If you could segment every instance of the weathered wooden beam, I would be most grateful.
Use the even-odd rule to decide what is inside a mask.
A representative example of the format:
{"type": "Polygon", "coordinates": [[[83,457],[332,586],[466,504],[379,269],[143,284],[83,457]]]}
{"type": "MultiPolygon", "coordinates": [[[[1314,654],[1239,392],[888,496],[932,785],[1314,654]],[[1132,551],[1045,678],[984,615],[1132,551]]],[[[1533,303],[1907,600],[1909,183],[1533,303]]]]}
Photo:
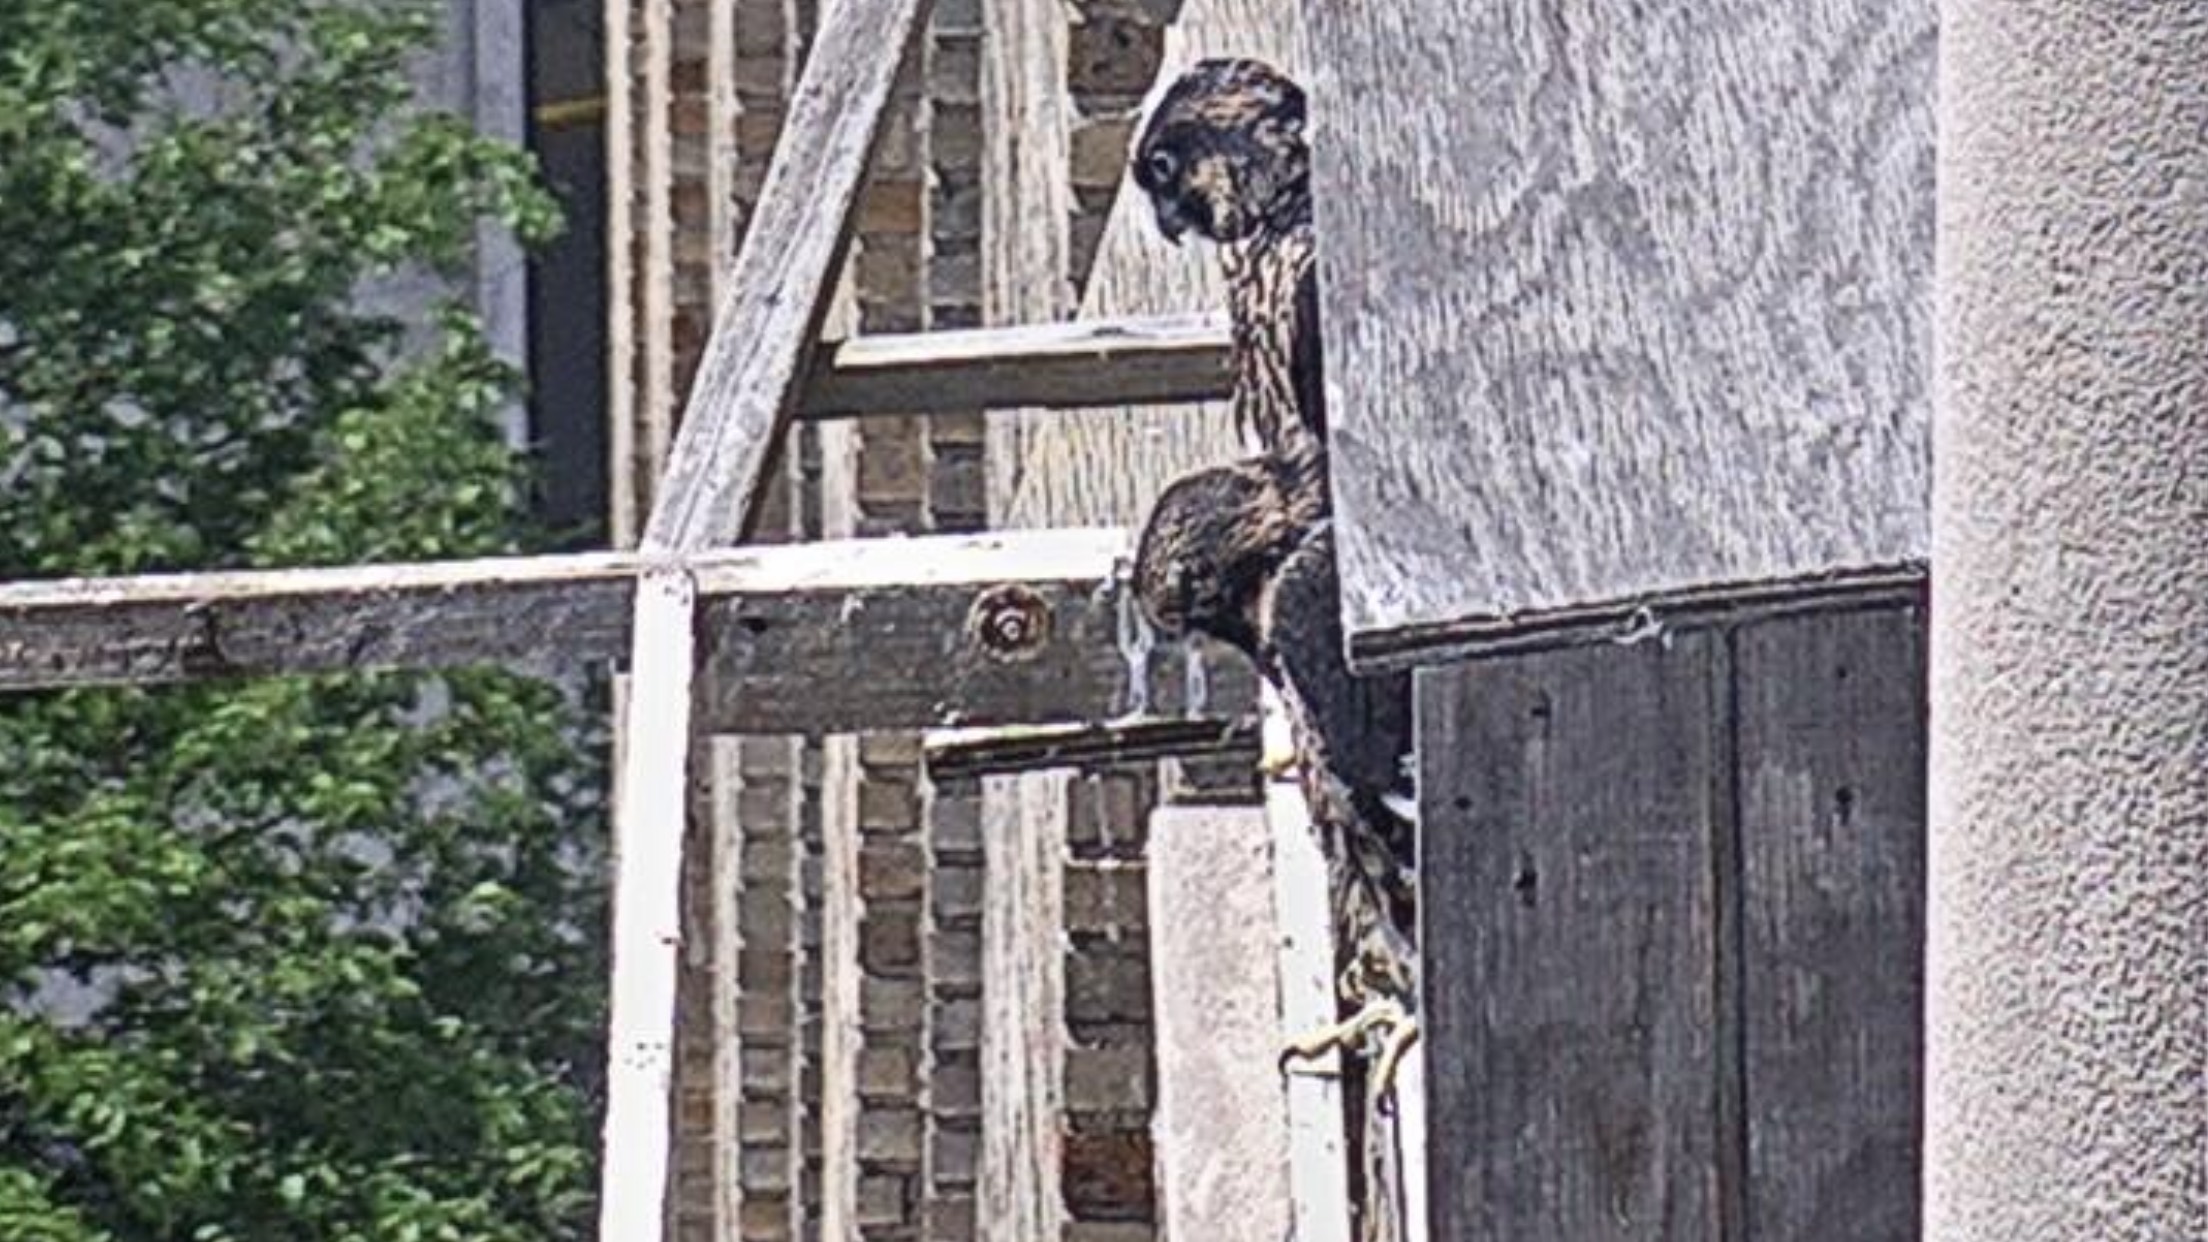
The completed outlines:
{"type": "Polygon", "coordinates": [[[841,0],[824,9],[743,245],[729,278],[731,291],[719,309],[643,539],[645,549],[695,550],[736,540],[768,458],[798,399],[848,242],[857,194],[897,71],[921,28],[929,0],[841,0]]]}
{"type": "MultiPolygon", "coordinates": [[[[823,542],[720,550],[693,559],[707,677],[700,718],[714,732],[775,733],[1078,721],[1183,709],[1182,650],[1151,649],[1116,577],[1127,536],[1118,530],[1087,529],[823,542]]],[[[655,563],[640,554],[597,554],[352,568],[234,572],[0,585],[0,691],[328,671],[488,663],[542,669],[627,656],[636,576],[655,563]]]]}
{"type": "Polygon", "coordinates": [[[1192,717],[1147,717],[1058,725],[1026,725],[936,732],[923,740],[923,755],[928,775],[934,779],[997,775],[1061,767],[1083,767],[1156,761],[1160,759],[1245,755],[1254,763],[1258,755],[1257,723],[1253,717],[1196,716],[1192,717]]]}
{"type": "Polygon", "coordinates": [[[1015,327],[856,337],[831,345],[815,355],[799,413],[806,419],[1020,407],[1074,408],[1223,399],[1232,391],[1231,338],[1224,317],[1185,315],[1026,325],[1015,327]]]}
{"type": "Polygon", "coordinates": [[[354,567],[220,572],[0,584],[0,691],[79,685],[149,683],[282,673],[494,663],[533,667],[618,658],[626,649],[635,576],[644,562],[632,555],[610,553],[354,567]]]}
{"type": "Polygon", "coordinates": [[[615,794],[612,972],[599,1238],[648,1241],[664,1236],[665,1196],[671,1159],[671,1092],[681,916],[681,875],[692,764],[697,587],[688,571],[677,567],[648,569],[638,582],[633,607],[636,659],[626,686],[615,794]]]}
{"type": "MultiPolygon", "coordinates": [[[[1336,986],[1336,955],[1328,870],[1300,786],[1291,779],[1265,781],[1264,807],[1273,842],[1274,907],[1278,921],[1277,962],[1280,984],[1280,1015],[1284,1042],[1334,1023],[1340,1015],[1336,986]]],[[[1288,1176],[1295,1237],[1301,1242],[1348,1242],[1351,1237],[1349,1158],[1345,1143],[1339,1053],[1329,1052],[1322,1059],[1291,1064],[1284,1088],[1289,1131],[1288,1176]]],[[[1267,688],[1261,698],[1261,729],[1269,748],[1290,746],[1290,726],[1277,694],[1267,688]]]]}
{"type": "Polygon", "coordinates": [[[779,569],[730,575],[732,591],[705,574],[706,711],[708,727],[725,732],[875,731],[1078,721],[1182,711],[1186,689],[1183,647],[1154,646],[1115,569],[1126,538],[1118,531],[1055,531],[928,539],[855,541],[841,546],[865,553],[865,566],[849,555],[839,564],[756,553],[779,569]]]}

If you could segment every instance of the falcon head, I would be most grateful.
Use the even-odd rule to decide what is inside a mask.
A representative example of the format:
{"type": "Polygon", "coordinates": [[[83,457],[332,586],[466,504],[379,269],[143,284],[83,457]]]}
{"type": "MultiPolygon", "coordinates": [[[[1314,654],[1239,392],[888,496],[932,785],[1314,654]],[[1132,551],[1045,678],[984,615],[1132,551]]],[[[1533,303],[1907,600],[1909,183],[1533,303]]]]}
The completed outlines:
{"type": "Polygon", "coordinates": [[[1304,135],[1305,99],[1301,88],[1267,64],[1250,59],[1210,59],[1201,62],[1178,79],[1159,101],[1135,149],[1131,167],[1136,184],[1149,195],[1161,233],[1174,244],[1189,229],[1216,242],[1231,243],[1248,237],[1269,221],[1282,220],[1308,203],[1309,161],[1304,135]]]}
{"type": "Polygon", "coordinates": [[[1140,538],[1132,576],[1136,597],[1151,625],[1170,638],[1196,632],[1229,644],[1264,665],[1258,611],[1267,581],[1313,523],[1324,517],[1324,476],[1314,459],[1266,456],[1188,474],[1170,485],[1155,504],[1140,538]]]}

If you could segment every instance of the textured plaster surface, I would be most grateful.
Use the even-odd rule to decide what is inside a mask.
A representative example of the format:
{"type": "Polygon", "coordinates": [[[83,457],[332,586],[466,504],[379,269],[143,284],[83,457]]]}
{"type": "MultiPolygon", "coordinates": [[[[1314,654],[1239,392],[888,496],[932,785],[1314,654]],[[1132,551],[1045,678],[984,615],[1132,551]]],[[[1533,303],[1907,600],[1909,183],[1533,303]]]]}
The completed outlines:
{"type": "Polygon", "coordinates": [[[1279,1242],[1289,1231],[1284,1098],[1276,1062],[1281,1043],[1270,839],[1262,807],[1191,807],[1162,809],[1153,816],[1148,859],[1160,1097],[1155,1122],[1160,1155],[1161,1203],[1167,1236],[1223,1242],[1279,1242]]]}
{"type": "Polygon", "coordinates": [[[1946,0],[1942,15],[1931,745],[1926,1181],[1926,1242],[2187,1242],[2208,1237],[2208,577],[2208,8],[2195,0],[1946,0]]]}

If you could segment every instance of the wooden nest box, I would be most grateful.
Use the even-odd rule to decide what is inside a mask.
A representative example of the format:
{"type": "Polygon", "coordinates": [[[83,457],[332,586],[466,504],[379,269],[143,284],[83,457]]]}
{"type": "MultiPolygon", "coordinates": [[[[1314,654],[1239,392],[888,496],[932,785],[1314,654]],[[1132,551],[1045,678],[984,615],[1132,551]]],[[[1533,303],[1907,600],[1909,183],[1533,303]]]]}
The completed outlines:
{"type": "Polygon", "coordinates": [[[1345,627],[1361,668],[1417,667],[1431,1232],[1433,1240],[1902,1239],[1917,1236],[1925,809],[1924,584],[1929,528],[1935,4],[1930,0],[1754,0],[1725,6],[1463,3],[1310,6],[1323,130],[1313,144],[1345,627]]]}

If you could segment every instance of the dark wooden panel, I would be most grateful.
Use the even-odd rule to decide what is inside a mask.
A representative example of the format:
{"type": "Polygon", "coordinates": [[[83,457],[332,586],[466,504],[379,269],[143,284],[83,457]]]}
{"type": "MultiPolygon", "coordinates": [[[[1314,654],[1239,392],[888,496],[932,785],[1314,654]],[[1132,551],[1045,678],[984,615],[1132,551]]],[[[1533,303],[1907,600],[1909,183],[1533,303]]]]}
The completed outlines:
{"type": "Polygon", "coordinates": [[[1405,660],[1506,642],[1525,624],[1575,631],[1625,620],[1642,604],[1706,611],[1741,593],[1765,603],[1905,585],[1927,552],[1935,0],[1732,0],[1711,4],[1618,4],[1608,0],[1438,0],[1384,5],[1305,0],[1316,60],[1314,166],[1347,627],[1358,656],[1405,660]]]}
{"type": "Polygon", "coordinates": [[[1720,1236],[1717,896],[1714,867],[1723,788],[1713,783],[1712,667],[1723,648],[1707,635],[1668,642],[1572,650],[1421,672],[1418,678],[1431,1214],[1433,1242],[1703,1242],[1720,1236]]]}
{"type": "Polygon", "coordinates": [[[1740,822],[1744,881],[1744,1010],[1749,1215],[1752,1242],[1908,1242],[1918,1237],[1925,794],[1924,648],[1922,611],[1902,609],[1792,619],[1745,628],[1736,637],[1740,822]]]}

